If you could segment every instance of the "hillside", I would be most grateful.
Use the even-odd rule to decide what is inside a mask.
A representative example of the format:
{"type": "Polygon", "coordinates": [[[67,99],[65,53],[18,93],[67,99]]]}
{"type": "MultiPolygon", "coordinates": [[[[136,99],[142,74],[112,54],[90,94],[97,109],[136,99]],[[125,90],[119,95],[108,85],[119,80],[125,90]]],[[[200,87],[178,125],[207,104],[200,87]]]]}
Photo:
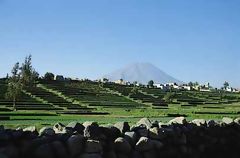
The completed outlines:
{"type": "Polygon", "coordinates": [[[61,120],[63,122],[67,122],[77,120],[90,120],[97,121],[101,123],[105,123],[111,121],[127,120],[130,122],[135,122],[139,117],[160,118],[166,120],[168,120],[176,116],[184,116],[191,119],[194,118],[213,118],[217,119],[224,116],[229,117],[237,117],[240,112],[240,94],[226,93],[222,94],[217,91],[207,92],[176,90],[170,92],[166,92],[155,88],[150,88],[127,86],[111,83],[104,83],[89,81],[51,81],[39,80],[36,87],[29,88],[22,91],[22,98],[16,101],[16,107],[17,111],[13,111],[12,106],[12,101],[4,98],[7,86],[6,82],[0,79],[0,119],[2,124],[13,126],[23,125],[22,126],[37,124],[41,126],[44,124],[51,124],[57,120],[61,120]],[[168,97],[171,92],[170,99],[168,97]]]}

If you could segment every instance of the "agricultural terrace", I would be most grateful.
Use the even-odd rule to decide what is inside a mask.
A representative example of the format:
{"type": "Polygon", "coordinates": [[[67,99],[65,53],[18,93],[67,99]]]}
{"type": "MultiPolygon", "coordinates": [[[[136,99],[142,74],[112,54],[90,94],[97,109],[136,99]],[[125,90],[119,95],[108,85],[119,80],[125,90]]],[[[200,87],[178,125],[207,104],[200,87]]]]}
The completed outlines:
{"type": "Polygon", "coordinates": [[[217,91],[207,92],[176,90],[169,92],[154,88],[148,88],[122,85],[111,83],[94,82],[89,80],[83,81],[72,80],[66,81],[56,81],[38,80],[36,85],[32,87],[24,88],[21,93],[21,97],[16,102],[16,110],[13,110],[12,106],[13,106],[12,100],[6,99],[5,94],[7,90],[7,83],[5,79],[0,79],[0,116],[1,124],[11,127],[34,125],[38,126],[51,125],[58,121],[65,122],[76,121],[83,122],[87,120],[97,121],[101,124],[105,124],[123,120],[132,123],[140,118],[145,117],[155,120],[167,121],[177,116],[184,116],[190,120],[195,118],[214,119],[218,120],[225,116],[234,118],[240,116],[240,94],[236,93],[221,92],[217,91]]]}

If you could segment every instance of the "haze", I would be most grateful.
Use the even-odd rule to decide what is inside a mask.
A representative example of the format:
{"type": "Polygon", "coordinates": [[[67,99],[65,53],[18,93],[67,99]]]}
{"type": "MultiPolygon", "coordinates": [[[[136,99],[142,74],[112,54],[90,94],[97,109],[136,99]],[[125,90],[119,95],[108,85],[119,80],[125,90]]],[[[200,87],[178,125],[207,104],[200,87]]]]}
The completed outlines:
{"type": "Polygon", "coordinates": [[[239,77],[240,63],[240,44],[240,1],[236,0],[227,1],[225,0],[187,0],[183,1],[175,0],[168,1],[164,0],[91,0],[89,1],[77,0],[66,1],[62,0],[41,0],[37,1],[27,0],[22,1],[14,0],[0,0],[0,77],[4,77],[8,73],[15,62],[19,61],[23,61],[26,55],[32,54],[33,58],[33,65],[42,76],[47,71],[72,77],[96,79],[126,65],[137,62],[146,62],[151,63],[171,75],[185,82],[192,81],[198,81],[201,83],[209,82],[214,86],[221,86],[224,81],[228,81],[232,87],[240,87],[239,77]]]}

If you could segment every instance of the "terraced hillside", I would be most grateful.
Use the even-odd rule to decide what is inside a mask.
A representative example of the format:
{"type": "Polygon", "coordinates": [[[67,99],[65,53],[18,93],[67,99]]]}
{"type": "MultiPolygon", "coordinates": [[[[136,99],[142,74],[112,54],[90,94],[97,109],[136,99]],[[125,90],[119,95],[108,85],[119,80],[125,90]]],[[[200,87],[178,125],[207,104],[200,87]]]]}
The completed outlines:
{"type": "MultiPolygon", "coordinates": [[[[26,93],[22,92],[21,97],[20,99],[16,101],[16,109],[19,110],[59,110],[59,108],[56,108],[52,105],[48,103],[45,103],[39,100],[38,100],[30,95],[26,93]]],[[[5,81],[3,80],[1,80],[0,83],[0,103],[1,111],[11,111],[12,109],[13,102],[12,101],[5,98],[5,94],[7,89],[7,85],[5,81]]]]}
{"type": "Polygon", "coordinates": [[[127,86],[110,83],[101,83],[90,81],[66,81],[62,82],[58,81],[49,81],[39,80],[37,86],[22,90],[22,98],[16,101],[17,111],[12,111],[12,101],[5,98],[5,93],[7,89],[7,85],[4,80],[0,80],[0,119],[2,124],[14,126],[23,125],[40,124],[40,126],[48,124],[50,125],[58,120],[64,122],[84,120],[91,120],[103,123],[109,122],[109,120],[114,121],[125,120],[132,122],[141,117],[158,118],[168,120],[176,116],[184,116],[188,119],[201,118],[209,119],[210,118],[218,119],[224,116],[229,117],[240,117],[240,94],[215,92],[206,92],[177,90],[171,91],[171,100],[166,100],[166,97],[170,92],[166,92],[159,89],[151,88],[143,88],[131,86],[127,86]]]}
{"type": "Polygon", "coordinates": [[[154,95],[149,95],[142,92],[140,90],[134,91],[134,87],[121,85],[110,83],[109,84],[105,84],[105,88],[106,87],[114,91],[116,91],[120,93],[125,96],[127,96],[132,99],[135,100],[141,101],[141,103],[145,104],[149,104],[153,106],[168,106],[166,102],[163,99],[163,98],[156,96],[155,98],[154,95]]]}
{"type": "Polygon", "coordinates": [[[138,107],[145,106],[143,105],[131,100],[116,93],[111,92],[104,88],[99,83],[90,81],[86,81],[64,82],[58,82],[55,81],[51,82],[42,82],[42,83],[46,88],[59,92],[65,96],[90,107],[102,107],[106,108],[111,107],[120,107],[125,108],[138,107]]]}

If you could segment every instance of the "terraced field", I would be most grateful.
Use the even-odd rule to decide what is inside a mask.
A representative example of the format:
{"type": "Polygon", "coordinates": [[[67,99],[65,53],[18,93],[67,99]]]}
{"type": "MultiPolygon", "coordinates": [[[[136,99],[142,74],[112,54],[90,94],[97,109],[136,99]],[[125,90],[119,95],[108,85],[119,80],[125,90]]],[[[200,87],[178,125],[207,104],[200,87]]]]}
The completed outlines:
{"type": "Polygon", "coordinates": [[[178,91],[174,90],[171,102],[165,100],[166,92],[153,88],[138,88],[136,92],[133,86],[126,86],[110,83],[103,84],[101,83],[90,81],[67,81],[63,82],[55,81],[46,81],[42,80],[34,87],[23,90],[21,99],[16,102],[17,111],[12,111],[12,101],[5,99],[5,94],[7,87],[5,80],[0,80],[0,119],[2,124],[17,127],[15,126],[22,126],[36,124],[40,126],[48,124],[52,124],[57,121],[68,122],[74,120],[80,121],[89,120],[97,121],[104,124],[112,121],[125,120],[131,123],[142,117],[148,117],[154,119],[168,120],[176,116],[184,116],[190,119],[196,118],[215,119],[219,119],[224,116],[233,117],[240,117],[240,94],[226,93],[222,94],[218,92],[178,91]]]}

